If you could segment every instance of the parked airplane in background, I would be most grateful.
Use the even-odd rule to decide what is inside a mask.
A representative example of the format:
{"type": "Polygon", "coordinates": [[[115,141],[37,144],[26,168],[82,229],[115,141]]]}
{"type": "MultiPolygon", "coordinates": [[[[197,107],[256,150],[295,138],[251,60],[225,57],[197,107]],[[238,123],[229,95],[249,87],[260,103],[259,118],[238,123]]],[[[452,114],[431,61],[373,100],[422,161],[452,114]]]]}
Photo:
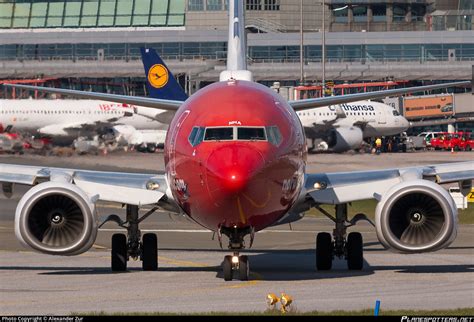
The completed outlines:
{"type": "Polygon", "coordinates": [[[342,152],[361,147],[364,138],[387,136],[396,135],[406,130],[409,126],[409,122],[392,107],[382,103],[371,101],[359,101],[359,102],[340,104],[326,107],[304,110],[297,113],[304,127],[307,138],[312,140],[312,147],[310,147],[310,151],[316,148],[315,143],[315,139],[321,139],[326,143],[329,150],[336,152],[342,152]]]}
{"type": "Polygon", "coordinates": [[[10,127],[11,131],[26,132],[35,135],[47,136],[53,138],[53,143],[61,145],[69,145],[77,138],[81,136],[91,136],[104,133],[111,130],[119,134],[125,127],[129,130],[144,129],[160,129],[165,130],[167,126],[149,118],[134,113],[133,105],[121,104],[95,100],[56,100],[42,99],[40,100],[0,100],[0,124],[10,127]]]}
{"type": "MultiPolygon", "coordinates": [[[[145,151],[154,152],[156,146],[164,143],[165,132],[175,112],[171,112],[126,104],[111,103],[106,101],[90,100],[62,100],[0,100],[0,129],[8,128],[12,131],[18,131],[52,138],[54,144],[69,145],[79,137],[87,137],[91,138],[112,133],[120,144],[138,145],[145,151]],[[151,141],[159,138],[161,142],[151,141]]],[[[150,97],[168,99],[187,99],[186,95],[164,63],[154,50],[142,48],[142,56],[150,97]]]]}
{"type": "Polygon", "coordinates": [[[331,269],[333,257],[346,258],[349,269],[363,269],[363,248],[362,235],[356,231],[346,235],[346,230],[364,216],[358,215],[349,220],[346,206],[354,200],[377,199],[375,230],[380,241],[388,248],[397,252],[418,253],[433,251],[446,247],[455,239],[457,228],[457,209],[451,196],[439,183],[458,182],[463,192],[469,192],[474,178],[474,162],[469,162],[373,171],[311,174],[306,172],[306,140],[304,130],[296,113],[308,109],[460,85],[468,86],[470,82],[461,82],[295,101],[287,101],[267,87],[252,81],[252,73],[247,69],[244,24],[244,1],[230,0],[229,5],[229,31],[227,69],[221,73],[219,81],[198,91],[185,101],[156,99],[20,85],[5,85],[13,87],[164,109],[176,112],[167,133],[165,148],[165,174],[121,173],[0,164],[0,179],[6,192],[11,192],[14,182],[34,186],[20,199],[15,216],[15,232],[21,242],[37,251],[54,255],[75,255],[85,252],[94,244],[98,231],[95,205],[99,200],[126,204],[126,221],[111,215],[110,219],[127,229],[127,234],[115,234],[112,238],[111,264],[114,271],[125,271],[128,258],[141,259],[145,270],[156,270],[158,266],[156,234],[146,233],[141,237],[139,223],[158,209],[185,213],[197,223],[215,232],[222,246],[222,236],[228,236],[228,247],[232,254],[224,257],[223,274],[225,280],[249,278],[249,258],[239,253],[245,246],[244,237],[250,235],[250,248],[257,232],[267,227],[302,218],[300,214],[315,206],[335,222],[333,233],[318,233],[316,240],[316,269],[331,269]],[[320,208],[321,203],[336,205],[334,215],[320,208]],[[139,207],[150,205],[152,209],[139,218],[139,207]]]}

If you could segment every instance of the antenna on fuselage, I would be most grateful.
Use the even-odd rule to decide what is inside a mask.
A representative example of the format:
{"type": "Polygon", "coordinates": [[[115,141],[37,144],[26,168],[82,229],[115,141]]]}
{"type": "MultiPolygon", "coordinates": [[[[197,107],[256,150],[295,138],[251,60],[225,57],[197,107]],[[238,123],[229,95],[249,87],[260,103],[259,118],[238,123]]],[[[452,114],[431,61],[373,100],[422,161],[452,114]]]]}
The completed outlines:
{"type": "Polygon", "coordinates": [[[247,70],[246,52],[247,52],[245,29],[245,14],[244,5],[245,1],[241,0],[229,0],[228,10],[229,22],[228,44],[227,49],[227,67],[225,71],[221,72],[220,77],[220,81],[227,81],[232,78],[238,80],[243,80],[252,81],[253,77],[251,72],[247,70]]]}

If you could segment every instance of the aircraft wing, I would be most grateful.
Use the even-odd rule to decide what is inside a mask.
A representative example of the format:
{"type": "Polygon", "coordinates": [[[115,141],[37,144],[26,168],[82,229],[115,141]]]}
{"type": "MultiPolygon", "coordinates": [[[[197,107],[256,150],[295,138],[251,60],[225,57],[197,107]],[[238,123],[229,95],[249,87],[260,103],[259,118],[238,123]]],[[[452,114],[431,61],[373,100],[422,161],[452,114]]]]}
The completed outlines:
{"type": "Polygon", "coordinates": [[[62,124],[54,124],[48,125],[38,129],[38,132],[45,135],[54,136],[58,135],[59,136],[71,135],[71,131],[77,131],[77,130],[93,132],[104,128],[111,127],[116,124],[120,124],[121,117],[113,117],[105,121],[81,122],[62,124]]]}
{"type": "Polygon", "coordinates": [[[469,81],[465,81],[461,82],[457,82],[440,84],[423,86],[406,88],[387,90],[378,91],[363,93],[352,94],[336,96],[289,101],[289,104],[297,111],[320,107],[338,104],[348,103],[357,101],[389,97],[390,96],[400,96],[406,94],[451,87],[462,86],[468,86],[472,83],[469,81]]]}
{"type": "Polygon", "coordinates": [[[304,130],[307,137],[312,138],[322,136],[328,132],[330,130],[335,127],[334,125],[337,121],[339,119],[335,119],[331,120],[327,120],[323,122],[315,122],[310,125],[304,125],[304,130]]]}
{"type": "Polygon", "coordinates": [[[63,182],[72,184],[80,188],[95,201],[99,200],[139,206],[157,204],[167,198],[166,193],[168,186],[164,174],[147,174],[95,171],[71,169],[47,167],[4,164],[0,164],[0,180],[4,193],[11,192],[12,184],[20,184],[32,186],[42,182],[51,181],[63,182]]]}
{"type": "Polygon", "coordinates": [[[359,200],[375,199],[379,200],[396,185],[406,182],[410,182],[414,185],[430,182],[440,184],[456,182],[460,183],[460,186],[466,187],[464,192],[467,194],[470,191],[474,177],[474,161],[449,163],[428,166],[410,167],[406,168],[352,172],[329,173],[313,174],[306,174],[303,193],[299,207],[306,203],[331,204],[341,204],[359,200]]]}
{"type": "Polygon", "coordinates": [[[83,91],[63,89],[55,88],[34,86],[14,84],[3,84],[3,86],[9,87],[49,93],[72,96],[87,99],[95,99],[113,102],[130,104],[173,111],[177,111],[184,101],[169,100],[130,96],[124,95],[119,95],[100,93],[83,91]]]}

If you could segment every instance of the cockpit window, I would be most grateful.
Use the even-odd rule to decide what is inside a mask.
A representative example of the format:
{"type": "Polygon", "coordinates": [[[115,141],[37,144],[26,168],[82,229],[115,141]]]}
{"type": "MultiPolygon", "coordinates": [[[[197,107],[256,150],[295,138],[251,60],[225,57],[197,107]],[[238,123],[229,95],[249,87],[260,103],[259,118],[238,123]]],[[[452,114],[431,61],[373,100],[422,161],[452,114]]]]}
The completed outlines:
{"type": "Polygon", "coordinates": [[[203,140],[205,129],[204,127],[193,127],[193,128],[188,138],[189,143],[193,146],[195,146],[202,142],[203,140]]]}
{"type": "Polygon", "coordinates": [[[237,130],[237,134],[238,140],[266,140],[265,132],[265,128],[249,127],[238,127],[237,130]]]}
{"type": "Polygon", "coordinates": [[[193,127],[193,128],[188,138],[188,142],[189,141],[191,145],[195,145],[193,144],[197,133],[199,131],[199,127],[193,127]]]}
{"type": "Polygon", "coordinates": [[[266,128],[267,135],[268,141],[272,144],[276,146],[279,146],[282,140],[282,136],[277,126],[271,126],[266,128]]]}
{"type": "Polygon", "coordinates": [[[395,110],[392,111],[392,112],[394,116],[400,116],[399,112],[395,110]]]}
{"type": "Polygon", "coordinates": [[[193,128],[188,138],[189,143],[193,146],[196,146],[203,141],[228,141],[232,140],[247,141],[267,141],[276,146],[280,145],[282,140],[282,136],[277,126],[270,126],[268,127],[195,127],[193,128]]]}
{"type": "Polygon", "coordinates": [[[218,127],[216,128],[207,128],[205,134],[204,140],[206,141],[221,140],[233,140],[233,128],[231,127],[218,127]]]}

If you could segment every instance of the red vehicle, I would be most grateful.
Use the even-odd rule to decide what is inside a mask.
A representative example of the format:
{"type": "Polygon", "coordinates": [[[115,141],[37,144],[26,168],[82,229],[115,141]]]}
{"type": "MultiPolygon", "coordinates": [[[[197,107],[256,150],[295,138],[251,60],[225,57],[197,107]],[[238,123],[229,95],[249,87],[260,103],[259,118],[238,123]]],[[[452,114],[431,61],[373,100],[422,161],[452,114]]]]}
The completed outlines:
{"type": "Polygon", "coordinates": [[[470,151],[474,149],[474,134],[467,132],[466,132],[463,140],[461,140],[460,149],[467,151],[470,151]]]}
{"type": "Polygon", "coordinates": [[[437,137],[431,139],[430,144],[432,149],[438,150],[444,148],[444,143],[450,134],[449,132],[441,132],[439,133],[438,133],[437,137]]]}
{"type": "Polygon", "coordinates": [[[469,150],[473,148],[474,144],[472,145],[468,142],[474,143],[471,137],[471,133],[469,132],[464,132],[460,131],[462,132],[449,133],[446,137],[446,138],[443,142],[443,148],[447,150],[449,150],[454,149],[455,151],[464,150],[469,150]]]}

